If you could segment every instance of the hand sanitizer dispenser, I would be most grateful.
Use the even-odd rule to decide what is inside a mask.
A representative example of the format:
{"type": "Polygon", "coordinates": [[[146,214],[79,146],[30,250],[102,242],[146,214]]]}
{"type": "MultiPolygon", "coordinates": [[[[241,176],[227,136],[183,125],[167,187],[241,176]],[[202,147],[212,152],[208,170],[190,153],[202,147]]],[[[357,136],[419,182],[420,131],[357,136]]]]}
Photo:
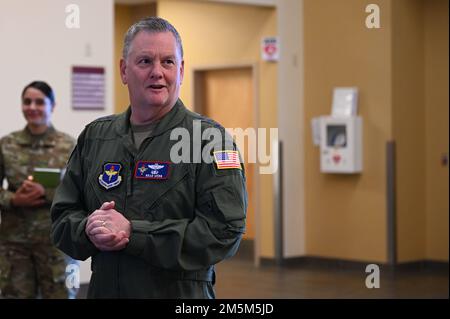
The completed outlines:
{"type": "Polygon", "coordinates": [[[320,141],[320,164],[321,172],[328,173],[344,173],[348,174],[355,173],[360,173],[362,170],[362,121],[361,117],[357,116],[357,106],[358,90],[354,87],[340,87],[334,89],[333,96],[332,112],[330,116],[322,116],[319,121],[320,141]]]}

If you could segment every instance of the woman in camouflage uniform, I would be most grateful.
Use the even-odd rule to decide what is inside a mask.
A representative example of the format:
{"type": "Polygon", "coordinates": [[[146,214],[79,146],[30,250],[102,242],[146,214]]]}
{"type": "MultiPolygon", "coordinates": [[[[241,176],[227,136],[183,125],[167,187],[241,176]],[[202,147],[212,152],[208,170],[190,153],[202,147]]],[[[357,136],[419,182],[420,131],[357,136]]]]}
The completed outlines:
{"type": "Polygon", "coordinates": [[[29,179],[35,167],[48,168],[64,168],[75,143],[74,139],[66,134],[55,130],[51,124],[51,116],[55,106],[54,94],[51,88],[45,82],[35,81],[25,87],[22,93],[22,111],[27,123],[26,127],[22,130],[11,133],[0,140],[0,183],[7,179],[8,189],[0,188],[0,208],[1,212],[0,233],[0,295],[4,298],[35,298],[39,295],[43,298],[67,298],[67,291],[65,285],[65,256],[53,246],[50,239],[51,223],[49,210],[53,198],[54,188],[46,187],[29,179]]]}

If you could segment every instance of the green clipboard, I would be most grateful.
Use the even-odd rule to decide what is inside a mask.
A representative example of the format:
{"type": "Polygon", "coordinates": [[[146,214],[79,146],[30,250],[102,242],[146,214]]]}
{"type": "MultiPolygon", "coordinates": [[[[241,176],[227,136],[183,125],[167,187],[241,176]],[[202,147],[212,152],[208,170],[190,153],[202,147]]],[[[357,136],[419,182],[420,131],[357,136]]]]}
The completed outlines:
{"type": "Polygon", "coordinates": [[[34,168],[33,173],[33,181],[38,183],[42,185],[46,188],[56,188],[60,182],[62,170],[57,168],[34,168]]]}

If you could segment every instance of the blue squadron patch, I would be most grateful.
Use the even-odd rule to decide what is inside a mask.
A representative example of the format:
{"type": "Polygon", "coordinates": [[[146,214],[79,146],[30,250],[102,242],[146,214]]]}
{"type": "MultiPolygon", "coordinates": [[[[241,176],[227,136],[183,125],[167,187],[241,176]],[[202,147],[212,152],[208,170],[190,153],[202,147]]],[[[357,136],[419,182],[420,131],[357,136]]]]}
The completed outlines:
{"type": "Polygon", "coordinates": [[[169,167],[170,163],[168,162],[143,161],[137,161],[136,166],[134,177],[138,179],[168,179],[169,167]]]}
{"type": "Polygon", "coordinates": [[[98,180],[99,180],[99,184],[105,188],[107,190],[108,190],[117,186],[122,182],[122,177],[120,174],[121,168],[122,170],[122,165],[119,163],[107,163],[103,165],[103,171],[101,175],[100,173],[98,180]]]}

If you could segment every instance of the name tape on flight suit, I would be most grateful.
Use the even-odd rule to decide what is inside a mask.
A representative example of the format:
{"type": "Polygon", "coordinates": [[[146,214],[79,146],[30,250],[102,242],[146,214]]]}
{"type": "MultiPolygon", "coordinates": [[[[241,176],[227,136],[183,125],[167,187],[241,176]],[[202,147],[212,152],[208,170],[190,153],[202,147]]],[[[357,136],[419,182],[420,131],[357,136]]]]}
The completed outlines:
{"type": "Polygon", "coordinates": [[[134,177],[138,179],[166,179],[168,178],[170,162],[143,161],[139,161],[136,163],[134,177]]]}

